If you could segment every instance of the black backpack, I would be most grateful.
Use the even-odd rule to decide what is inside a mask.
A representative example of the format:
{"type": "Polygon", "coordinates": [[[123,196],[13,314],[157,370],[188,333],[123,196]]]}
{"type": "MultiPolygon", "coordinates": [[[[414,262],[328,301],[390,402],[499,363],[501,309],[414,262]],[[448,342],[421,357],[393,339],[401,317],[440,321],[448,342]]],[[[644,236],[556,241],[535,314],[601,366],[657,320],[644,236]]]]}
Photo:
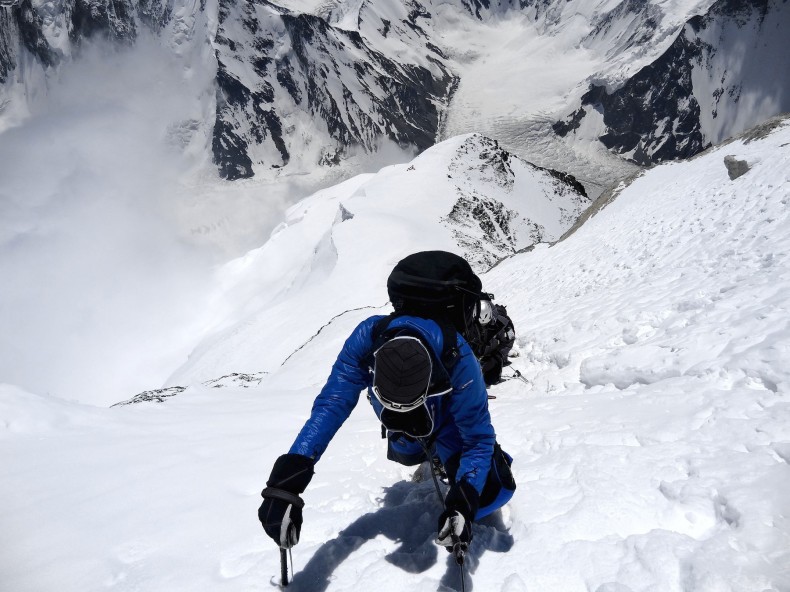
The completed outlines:
{"type": "Polygon", "coordinates": [[[504,306],[493,304],[493,320],[485,327],[476,322],[481,300],[492,300],[494,295],[482,292],[482,282],[465,259],[453,253],[442,251],[424,251],[407,256],[395,266],[387,281],[388,294],[395,310],[394,314],[381,321],[374,331],[374,340],[385,331],[393,317],[405,314],[431,319],[437,322],[443,330],[445,347],[441,355],[442,361],[447,369],[451,369],[457,356],[457,350],[447,346],[455,343],[454,332],[459,332],[471,346],[480,363],[487,387],[497,383],[501,380],[502,368],[509,364],[508,355],[514,344],[515,336],[513,324],[504,306]]]}

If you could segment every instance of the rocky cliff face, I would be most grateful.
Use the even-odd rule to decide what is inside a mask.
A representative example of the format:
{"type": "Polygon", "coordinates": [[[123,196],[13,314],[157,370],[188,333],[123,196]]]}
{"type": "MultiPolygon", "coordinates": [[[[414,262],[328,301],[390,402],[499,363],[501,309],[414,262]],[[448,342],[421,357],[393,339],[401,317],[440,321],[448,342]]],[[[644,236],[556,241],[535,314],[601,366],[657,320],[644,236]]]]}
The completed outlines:
{"type": "Polygon", "coordinates": [[[441,220],[452,231],[453,239],[476,270],[486,270],[505,258],[539,243],[555,241],[579,216],[591,204],[584,189],[572,176],[536,167],[504,150],[496,141],[474,134],[460,145],[448,168],[448,177],[454,185],[455,200],[449,213],[441,220]],[[520,208],[508,198],[514,194],[525,196],[524,203],[537,210],[544,206],[551,214],[550,218],[543,218],[520,208]],[[524,187],[523,178],[532,178],[538,189],[524,187]]]}
{"type": "Polygon", "coordinates": [[[608,88],[606,84],[593,83],[581,99],[581,106],[552,127],[557,134],[574,138],[582,137],[592,129],[607,148],[639,164],[647,164],[688,157],[777,113],[790,110],[790,57],[783,37],[790,26],[790,4],[785,0],[720,0],[705,14],[689,20],[666,52],[615,89],[608,88]]]}
{"type": "MultiPolygon", "coordinates": [[[[221,0],[218,31],[215,39],[218,66],[217,83],[217,117],[213,141],[214,157],[223,175],[230,179],[252,176],[256,165],[280,168],[288,164],[293,154],[311,154],[313,162],[328,165],[336,163],[347,149],[356,145],[371,152],[382,138],[422,150],[434,143],[442,112],[446,107],[454,80],[438,48],[425,47],[427,61],[426,65],[390,58],[359,32],[334,26],[319,16],[290,12],[267,2],[221,0]]],[[[419,15],[412,15],[410,21],[413,25],[419,15]]]]}
{"type": "Polygon", "coordinates": [[[78,52],[80,45],[86,41],[99,38],[126,45],[134,44],[141,28],[145,27],[156,33],[160,33],[170,20],[174,0],[46,0],[4,0],[0,5],[0,84],[8,81],[9,75],[17,69],[21,55],[26,54],[46,70],[56,67],[60,62],[78,52]]]}
{"type": "Polygon", "coordinates": [[[598,137],[607,148],[628,157],[639,165],[692,156],[707,147],[700,126],[700,105],[694,96],[690,64],[700,57],[700,47],[681,35],[671,49],[652,64],[642,69],[616,92],[609,94],[604,85],[594,85],[582,98],[582,107],[570,117],[570,121],[555,123],[554,130],[562,136],[579,124],[589,107],[603,114],[603,123],[607,131],[598,137]]]}
{"type": "Polygon", "coordinates": [[[336,165],[348,149],[374,150],[383,139],[421,151],[434,143],[443,113],[447,106],[455,80],[440,49],[431,44],[420,23],[431,16],[419,2],[393,3],[385,16],[370,3],[362,7],[357,25],[360,31],[330,24],[330,19],[293,11],[266,0],[204,0],[199,4],[179,3],[175,0],[67,0],[57,5],[23,0],[0,8],[0,83],[9,82],[22,53],[30,54],[43,70],[50,71],[77,52],[84,41],[100,39],[124,45],[135,45],[142,31],[153,32],[159,41],[183,53],[185,44],[211,43],[215,61],[199,67],[215,67],[216,113],[210,150],[221,175],[229,180],[250,177],[257,171],[288,166],[295,154],[304,166],[336,165]]]}
{"type": "Polygon", "coordinates": [[[5,83],[17,67],[20,51],[27,51],[45,67],[54,67],[59,61],[59,56],[50,45],[43,32],[43,20],[41,16],[33,7],[31,0],[22,0],[9,4],[0,4],[0,84],[5,83]]]}

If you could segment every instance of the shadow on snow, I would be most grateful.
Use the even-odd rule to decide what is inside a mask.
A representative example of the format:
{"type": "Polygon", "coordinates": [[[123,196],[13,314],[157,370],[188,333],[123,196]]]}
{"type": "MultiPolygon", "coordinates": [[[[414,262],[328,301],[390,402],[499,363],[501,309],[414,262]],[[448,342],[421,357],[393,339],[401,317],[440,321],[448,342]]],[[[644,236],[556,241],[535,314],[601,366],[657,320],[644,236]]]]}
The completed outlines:
{"type": "MultiPolygon", "coordinates": [[[[416,483],[401,481],[385,489],[380,508],[360,517],[339,533],[337,537],[321,545],[302,570],[295,574],[289,589],[293,592],[324,592],[328,587],[335,569],[355,551],[380,535],[399,543],[399,547],[383,558],[391,564],[409,573],[422,573],[437,563],[441,556],[446,556],[447,569],[440,582],[438,591],[461,590],[460,570],[450,555],[434,543],[438,516],[441,511],[432,483],[416,483]]],[[[466,590],[470,592],[473,588],[471,575],[476,571],[482,555],[487,551],[506,552],[512,548],[514,542],[498,511],[473,525],[474,539],[465,560],[466,590]]]]}

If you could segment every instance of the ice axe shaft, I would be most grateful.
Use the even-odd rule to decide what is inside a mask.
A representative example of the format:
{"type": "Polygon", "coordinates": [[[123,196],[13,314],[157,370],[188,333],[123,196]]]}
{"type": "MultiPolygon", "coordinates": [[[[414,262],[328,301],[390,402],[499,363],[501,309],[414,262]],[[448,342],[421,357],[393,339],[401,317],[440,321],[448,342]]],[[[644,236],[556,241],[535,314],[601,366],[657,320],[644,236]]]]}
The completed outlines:
{"type": "Polygon", "coordinates": [[[288,565],[287,552],[285,548],[281,547],[280,550],[281,576],[281,584],[283,587],[287,586],[289,582],[288,577],[288,565]]]}
{"type": "Polygon", "coordinates": [[[523,382],[528,385],[532,384],[523,376],[519,370],[512,368],[510,369],[512,369],[514,373],[514,377],[517,378],[523,382]]]}
{"type": "Polygon", "coordinates": [[[459,541],[454,543],[452,553],[458,566],[460,571],[461,591],[465,592],[465,581],[464,564],[465,554],[464,549],[462,545],[456,536],[453,536],[454,541],[459,541]]]}
{"type": "Polygon", "coordinates": [[[452,553],[456,563],[459,567],[461,584],[461,591],[465,592],[465,576],[464,569],[465,551],[464,546],[457,535],[452,535],[453,546],[452,553]]]}

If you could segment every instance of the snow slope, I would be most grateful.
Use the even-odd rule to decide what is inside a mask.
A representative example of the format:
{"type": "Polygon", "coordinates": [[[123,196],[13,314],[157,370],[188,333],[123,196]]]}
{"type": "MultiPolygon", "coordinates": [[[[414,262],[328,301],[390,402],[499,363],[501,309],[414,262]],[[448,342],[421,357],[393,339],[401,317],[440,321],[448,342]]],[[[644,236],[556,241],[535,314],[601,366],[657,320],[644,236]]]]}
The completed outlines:
{"type": "Polygon", "coordinates": [[[300,201],[289,210],[284,221],[263,246],[226,265],[221,272],[219,292],[215,297],[218,314],[218,332],[208,335],[168,383],[174,385],[204,380],[232,372],[274,371],[324,326],[355,322],[387,306],[386,278],[394,264],[412,251],[438,248],[463,252],[477,270],[485,270],[499,260],[536,243],[557,240],[573,223],[590,202],[568,183],[505,152],[495,142],[476,134],[450,139],[430,149],[408,164],[390,166],[374,175],[361,175],[300,201]],[[280,337],[273,343],[271,336],[276,327],[280,337]]]}
{"type": "MultiPolygon", "coordinates": [[[[512,360],[527,382],[515,378],[492,388],[491,412],[500,442],[513,454],[519,491],[502,513],[476,526],[466,590],[586,592],[784,591],[790,588],[790,372],[786,364],[790,347],[790,222],[788,218],[790,125],[786,122],[767,137],[744,138],[689,161],[659,166],[645,173],[565,241],[511,257],[484,275],[484,285],[506,304],[516,323],[520,356],[512,360]],[[752,170],[731,182],[722,161],[725,154],[749,161],[752,170]]],[[[5,471],[0,486],[0,589],[19,591],[130,591],[257,590],[277,584],[278,552],[255,521],[258,495],[274,459],[287,449],[301,425],[341,343],[356,320],[340,316],[283,365],[257,377],[230,376],[205,384],[196,382],[164,401],[102,409],[32,394],[8,385],[0,387],[0,460],[5,471]]],[[[411,471],[386,461],[377,423],[363,401],[328,449],[306,494],[305,526],[294,556],[297,574],[290,590],[459,590],[457,569],[432,542],[438,508],[431,482],[411,483],[411,471]]],[[[372,226],[356,228],[357,250],[337,249],[359,267],[343,272],[347,288],[308,304],[288,324],[316,331],[314,306],[383,305],[371,284],[382,281],[372,226]]],[[[225,353],[227,367],[245,364],[283,339],[281,326],[259,324],[225,353]]],[[[301,207],[318,210],[323,199],[330,219],[339,209],[326,192],[301,207]]],[[[399,248],[422,247],[403,230],[398,230],[399,248]]],[[[205,358],[209,371],[219,366],[205,358]]]]}
{"type": "Polygon", "coordinates": [[[788,155],[790,128],[787,124],[768,140],[739,140],[689,162],[660,166],[644,174],[565,242],[504,263],[485,277],[488,288],[505,294],[517,328],[523,357],[515,363],[530,384],[508,382],[497,401],[498,431],[511,434],[523,454],[522,499],[517,511],[523,525],[514,529],[515,550],[529,567],[517,575],[527,590],[541,581],[558,590],[785,590],[790,584],[790,504],[785,493],[790,482],[790,373],[785,362],[790,354],[789,263],[790,237],[788,155]],[[729,181],[722,160],[729,153],[752,164],[751,172],[729,181]]]}

